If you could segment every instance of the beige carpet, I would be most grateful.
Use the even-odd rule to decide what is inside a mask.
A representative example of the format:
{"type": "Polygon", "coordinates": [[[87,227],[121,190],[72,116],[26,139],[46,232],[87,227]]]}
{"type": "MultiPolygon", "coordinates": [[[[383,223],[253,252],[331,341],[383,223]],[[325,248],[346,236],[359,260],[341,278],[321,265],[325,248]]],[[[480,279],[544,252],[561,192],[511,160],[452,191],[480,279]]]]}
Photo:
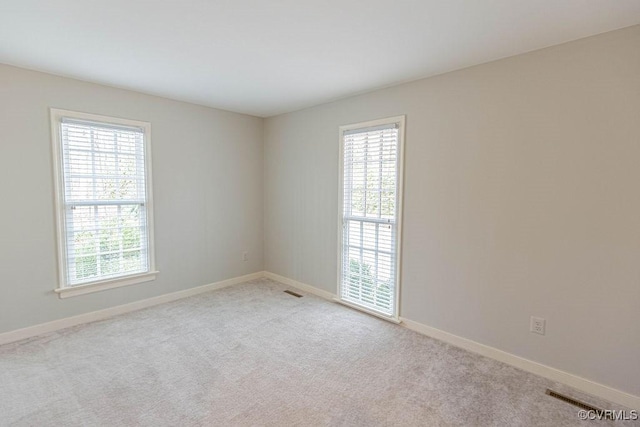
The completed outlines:
{"type": "MultiPolygon", "coordinates": [[[[427,426],[634,425],[629,422],[581,422],[574,407],[544,394],[548,386],[565,392],[571,390],[504,364],[466,352],[384,321],[309,295],[299,299],[282,292],[286,286],[269,280],[259,280],[83,326],[0,347],[0,425],[35,426],[231,426],[235,425],[262,426],[427,426]]],[[[612,407],[593,398],[591,403],[612,407]]]]}

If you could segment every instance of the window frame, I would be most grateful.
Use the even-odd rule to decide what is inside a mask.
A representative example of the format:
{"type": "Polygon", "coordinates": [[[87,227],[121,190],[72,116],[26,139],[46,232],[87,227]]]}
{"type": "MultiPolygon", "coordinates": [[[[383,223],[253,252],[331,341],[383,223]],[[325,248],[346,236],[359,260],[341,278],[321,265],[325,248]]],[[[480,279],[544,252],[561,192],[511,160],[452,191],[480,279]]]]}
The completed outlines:
{"type": "Polygon", "coordinates": [[[339,126],[339,164],[338,187],[337,262],[337,294],[335,301],[350,307],[395,323],[400,323],[401,276],[403,204],[404,178],[404,155],[405,129],[406,115],[391,117],[339,126]],[[393,311],[391,315],[363,306],[356,304],[342,298],[343,290],[343,258],[344,184],[344,133],[350,131],[394,124],[398,126],[397,171],[396,214],[396,230],[395,243],[396,247],[395,262],[394,304],[393,311]]]}
{"type": "Polygon", "coordinates": [[[76,296],[155,280],[157,274],[155,260],[155,256],[152,181],[151,138],[151,124],[147,122],[54,108],[50,108],[51,132],[51,137],[53,153],[53,163],[56,223],[56,232],[58,279],[57,287],[53,290],[62,298],[76,296]],[[144,161],[145,173],[145,204],[148,240],[148,271],[142,273],[126,274],[105,279],[100,279],[77,285],[68,285],[67,280],[68,267],[67,252],[67,230],[64,175],[63,144],[61,132],[62,128],[61,123],[64,118],[93,122],[97,124],[114,125],[138,127],[143,129],[144,161]]]}

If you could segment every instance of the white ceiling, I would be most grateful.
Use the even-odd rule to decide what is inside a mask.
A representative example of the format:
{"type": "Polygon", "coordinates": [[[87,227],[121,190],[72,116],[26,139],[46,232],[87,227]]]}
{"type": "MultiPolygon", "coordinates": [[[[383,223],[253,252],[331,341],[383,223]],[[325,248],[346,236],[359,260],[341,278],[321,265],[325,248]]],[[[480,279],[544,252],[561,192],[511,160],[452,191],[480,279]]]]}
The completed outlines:
{"type": "Polygon", "coordinates": [[[0,62],[214,107],[266,117],[401,82],[429,76],[640,23],[640,0],[250,0],[0,0],[0,62]]]}

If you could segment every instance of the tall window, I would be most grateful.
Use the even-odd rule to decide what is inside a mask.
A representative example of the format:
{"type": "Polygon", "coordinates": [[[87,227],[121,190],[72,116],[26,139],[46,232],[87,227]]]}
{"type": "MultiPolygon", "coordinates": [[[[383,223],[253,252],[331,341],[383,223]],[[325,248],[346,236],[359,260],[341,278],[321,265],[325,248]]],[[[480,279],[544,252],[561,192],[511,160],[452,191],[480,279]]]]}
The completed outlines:
{"type": "Polygon", "coordinates": [[[398,267],[399,261],[402,176],[402,155],[404,124],[404,116],[340,127],[342,163],[341,184],[342,194],[341,200],[339,297],[343,302],[374,313],[397,320],[399,286],[398,267]]]}
{"type": "Polygon", "coordinates": [[[151,280],[155,277],[153,249],[150,171],[149,123],[107,117],[61,110],[51,109],[55,158],[59,252],[60,285],[57,291],[63,297],[151,280]]]}

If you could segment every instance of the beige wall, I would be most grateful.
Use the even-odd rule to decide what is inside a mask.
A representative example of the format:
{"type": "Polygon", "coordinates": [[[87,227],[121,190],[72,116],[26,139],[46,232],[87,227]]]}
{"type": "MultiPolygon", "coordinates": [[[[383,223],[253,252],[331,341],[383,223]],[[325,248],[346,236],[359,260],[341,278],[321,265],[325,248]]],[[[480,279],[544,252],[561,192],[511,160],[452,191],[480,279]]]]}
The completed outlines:
{"type": "Polygon", "coordinates": [[[640,25],[539,51],[267,119],[265,127],[265,269],[331,292],[336,292],[338,125],[407,114],[401,316],[640,396],[640,25]],[[529,333],[529,316],[543,316],[547,321],[546,337],[529,333]]]}
{"type": "Polygon", "coordinates": [[[263,119],[212,109],[7,66],[0,65],[0,279],[0,333],[57,319],[101,309],[262,270],[262,211],[263,119]],[[49,111],[50,107],[149,121],[152,125],[152,149],[155,216],[156,264],[160,272],[156,281],[60,300],[52,290],[57,287],[53,184],[49,111]],[[242,253],[249,251],[249,262],[242,262],[242,253]]]}

